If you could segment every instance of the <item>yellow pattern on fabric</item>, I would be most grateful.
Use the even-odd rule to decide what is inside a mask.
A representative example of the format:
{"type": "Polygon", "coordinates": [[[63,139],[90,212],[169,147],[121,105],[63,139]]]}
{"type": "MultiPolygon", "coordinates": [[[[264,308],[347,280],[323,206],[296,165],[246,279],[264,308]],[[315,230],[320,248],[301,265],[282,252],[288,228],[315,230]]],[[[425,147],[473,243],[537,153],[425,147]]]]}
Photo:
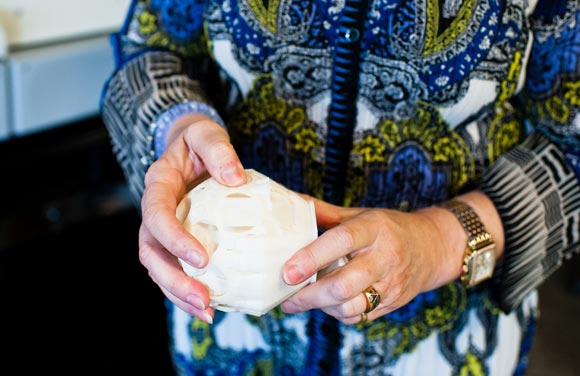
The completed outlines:
{"type": "Polygon", "coordinates": [[[149,35],[154,34],[157,30],[157,17],[153,14],[147,11],[142,12],[137,18],[139,22],[139,30],[142,35],[149,35]]]}
{"type": "Polygon", "coordinates": [[[213,340],[210,334],[209,324],[203,321],[196,318],[192,318],[190,325],[190,331],[195,334],[191,336],[192,342],[192,355],[194,359],[202,359],[206,357],[209,347],[213,344],[213,340]],[[202,338],[200,342],[198,334],[200,333],[202,338]]]}
{"type": "Polygon", "coordinates": [[[500,156],[515,146],[524,135],[525,130],[521,121],[515,117],[516,112],[508,100],[513,97],[516,90],[522,67],[522,54],[518,51],[515,55],[506,78],[500,85],[500,92],[495,103],[495,116],[488,129],[488,157],[490,165],[500,156]]]}
{"type": "Polygon", "coordinates": [[[288,150],[293,157],[303,159],[305,166],[305,181],[309,193],[317,198],[322,198],[322,187],[323,163],[318,156],[323,154],[322,150],[324,143],[321,135],[317,133],[317,126],[309,120],[304,107],[290,103],[276,95],[271,75],[265,74],[256,77],[252,87],[245,99],[238,107],[235,112],[236,116],[229,122],[228,127],[233,139],[249,138],[251,141],[264,127],[274,125],[284,132],[286,137],[288,150]]]}
{"type": "Polygon", "coordinates": [[[536,118],[539,122],[558,123],[564,125],[569,123],[571,119],[580,109],[580,81],[569,81],[562,85],[562,92],[558,91],[548,98],[536,99],[528,99],[526,111],[527,110],[530,117],[536,118]]]}
{"type": "Polygon", "coordinates": [[[475,354],[468,352],[465,357],[465,361],[460,370],[459,373],[460,376],[485,376],[484,368],[481,362],[475,354]]]}
{"type": "Polygon", "coordinates": [[[292,108],[287,102],[280,98],[276,97],[272,80],[269,75],[261,75],[256,78],[252,89],[248,94],[245,102],[241,104],[242,110],[237,111],[238,117],[232,121],[235,129],[247,136],[251,135],[259,129],[261,125],[268,121],[272,121],[279,125],[289,133],[301,126],[306,118],[305,112],[303,108],[292,108]]]}
{"type": "Polygon", "coordinates": [[[512,116],[516,114],[514,110],[508,103],[504,103],[503,106],[496,109],[496,116],[489,129],[488,156],[490,163],[492,163],[500,156],[510,149],[513,148],[524,135],[524,128],[522,122],[512,116]]]}
{"type": "Polygon", "coordinates": [[[400,121],[397,126],[392,120],[387,120],[379,124],[380,131],[387,144],[397,146],[407,141],[415,141],[429,151],[435,163],[452,163],[452,189],[457,190],[473,177],[475,172],[475,163],[468,146],[460,136],[450,129],[433,106],[425,102],[419,102],[414,117],[400,121]]]}
{"type": "Polygon", "coordinates": [[[315,148],[321,146],[321,140],[317,137],[316,133],[313,129],[309,128],[302,128],[297,131],[295,137],[297,142],[294,144],[294,148],[305,153],[309,153],[315,148]]]}
{"type": "Polygon", "coordinates": [[[370,322],[356,324],[357,329],[363,331],[366,339],[370,341],[380,340],[386,338],[396,342],[395,350],[387,356],[398,357],[413,350],[418,343],[429,336],[435,331],[443,332],[451,328],[458,318],[466,309],[467,299],[465,288],[458,283],[454,282],[440,288],[437,292],[439,296],[438,300],[440,303],[432,307],[427,307],[423,310],[417,313],[415,319],[408,322],[394,321],[390,320],[388,315],[370,322]]]}
{"type": "Polygon", "coordinates": [[[366,171],[370,168],[384,168],[388,162],[390,157],[398,147],[405,143],[415,143],[427,151],[433,163],[451,165],[451,189],[456,191],[471,179],[475,178],[475,162],[469,147],[462,138],[447,125],[435,107],[428,103],[419,101],[412,117],[396,121],[389,118],[381,120],[375,129],[367,130],[362,134],[355,138],[353,149],[353,159],[357,163],[350,167],[348,173],[348,185],[345,194],[344,206],[349,206],[364,194],[367,186],[366,171]]]}
{"type": "Polygon", "coordinates": [[[576,106],[576,107],[580,106],[580,81],[570,81],[572,82],[567,82],[563,85],[566,90],[564,97],[572,106],[576,106]]]}
{"type": "Polygon", "coordinates": [[[281,305],[278,305],[271,310],[265,314],[261,316],[245,315],[246,321],[252,325],[257,327],[262,331],[266,330],[266,326],[264,323],[272,319],[272,318],[278,321],[282,320],[288,315],[281,309],[281,305]]]}
{"type": "Polygon", "coordinates": [[[446,30],[440,33],[439,27],[441,14],[439,7],[440,1],[435,1],[427,0],[427,19],[424,45],[422,54],[425,56],[442,51],[443,50],[457,40],[458,36],[466,30],[470,19],[472,15],[475,4],[475,0],[468,0],[463,2],[457,15],[446,30]]]}
{"type": "Polygon", "coordinates": [[[247,374],[247,376],[253,376],[270,375],[274,375],[274,371],[273,360],[269,359],[270,360],[262,360],[258,359],[257,361],[256,359],[256,367],[247,374]]]}
{"type": "Polygon", "coordinates": [[[248,3],[251,8],[259,21],[266,29],[275,34],[277,33],[278,16],[280,0],[270,0],[266,1],[267,7],[264,4],[264,0],[248,0],[248,3]]]}
{"type": "Polygon", "coordinates": [[[497,306],[497,303],[493,300],[492,300],[488,294],[482,294],[482,297],[483,303],[487,310],[492,313],[492,314],[497,316],[501,314],[502,313],[501,309],[497,306]]]}
{"type": "Polygon", "coordinates": [[[561,124],[567,124],[570,116],[570,111],[562,99],[557,96],[549,98],[546,102],[546,108],[551,118],[552,119],[561,124]]]}
{"type": "Polygon", "coordinates": [[[467,297],[465,288],[455,283],[452,283],[440,289],[440,292],[443,297],[442,301],[446,302],[445,305],[439,305],[425,309],[425,321],[428,327],[436,327],[443,331],[450,329],[453,325],[454,319],[459,313],[465,310],[467,302],[467,297]]]}
{"type": "Polygon", "coordinates": [[[362,157],[362,161],[366,163],[381,162],[385,162],[385,157],[384,153],[386,150],[386,146],[383,145],[380,139],[376,136],[371,134],[366,134],[361,141],[354,146],[353,151],[357,152],[362,157]]]}

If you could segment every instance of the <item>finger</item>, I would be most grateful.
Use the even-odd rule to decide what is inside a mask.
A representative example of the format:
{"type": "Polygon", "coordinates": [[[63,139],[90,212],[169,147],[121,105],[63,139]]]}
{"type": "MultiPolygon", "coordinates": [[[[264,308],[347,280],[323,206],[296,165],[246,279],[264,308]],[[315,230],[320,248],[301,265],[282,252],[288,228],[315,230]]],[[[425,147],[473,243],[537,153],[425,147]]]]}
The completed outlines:
{"type": "Polygon", "coordinates": [[[339,320],[339,321],[344,322],[356,321],[357,318],[360,318],[360,314],[365,311],[366,305],[366,299],[360,294],[362,296],[358,296],[344,303],[338,305],[326,307],[322,308],[323,311],[339,320]]]}
{"type": "MultiPolygon", "coordinates": [[[[391,312],[392,311],[384,307],[378,308],[367,314],[366,322],[370,322],[391,312]]],[[[361,313],[352,317],[341,319],[340,320],[343,324],[348,325],[364,324],[363,320],[362,322],[363,314],[361,313]]]]}
{"type": "Polygon", "coordinates": [[[139,250],[139,260],[148,271],[151,278],[161,287],[169,292],[170,294],[183,302],[193,305],[201,310],[205,310],[209,305],[209,294],[204,284],[193,278],[186,275],[183,271],[181,266],[176,258],[168,252],[148,233],[147,229],[142,226],[140,231],[139,250]]]}
{"type": "Polygon", "coordinates": [[[367,221],[354,219],[343,223],[325,232],[318,238],[314,241],[294,254],[285,264],[283,268],[283,278],[286,283],[292,285],[300,283],[309,278],[315,273],[339,259],[357,251],[363,250],[374,242],[376,235],[367,221]]]}
{"type": "Polygon", "coordinates": [[[150,234],[152,238],[156,239],[162,247],[166,249],[175,256],[198,268],[204,267],[207,263],[208,257],[207,253],[203,246],[186,230],[176,216],[176,211],[179,198],[176,193],[176,186],[181,186],[177,181],[181,179],[180,174],[173,172],[176,170],[168,170],[163,172],[163,176],[156,180],[152,179],[148,184],[143,194],[142,201],[142,218],[143,224],[150,234]],[[175,176],[172,182],[168,182],[171,175],[175,176]]]}
{"type": "Polygon", "coordinates": [[[367,311],[369,308],[369,302],[365,294],[365,290],[352,299],[342,304],[322,308],[323,311],[346,324],[358,323],[361,319],[361,314],[366,313],[368,318],[372,318],[375,312],[390,312],[402,306],[408,302],[405,300],[399,302],[387,301],[385,294],[379,292],[388,289],[389,283],[384,281],[379,281],[371,285],[380,294],[379,303],[375,308],[370,307],[371,311],[367,311]]]}
{"type": "Polygon", "coordinates": [[[160,286],[160,288],[166,297],[180,309],[188,314],[196,317],[212,325],[214,314],[214,309],[210,307],[203,310],[195,306],[181,300],[173,295],[167,290],[160,286]]]}
{"type": "Polygon", "coordinates": [[[318,226],[325,229],[331,228],[343,222],[348,218],[353,217],[363,210],[362,208],[346,208],[334,205],[308,195],[301,194],[305,199],[313,201],[315,208],[316,218],[318,226]]]}
{"type": "MultiPolygon", "coordinates": [[[[371,321],[376,318],[388,313],[399,307],[400,306],[395,307],[389,306],[383,303],[384,294],[381,294],[381,299],[379,305],[374,308],[370,312],[366,312],[368,308],[368,302],[363,291],[354,298],[345,303],[339,305],[322,308],[324,312],[334,317],[346,325],[350,325],[360,323],[363,315],[367,315],[366,321],[371,321]]],[[[377,286],[385,284],[379,282],[372,285],[378,290],[377,286]]]]}
{"type": "MultiPolygon", "coordinates": [[[[379,264],[373,260],[370,256],[364,255],[351,259],[346,265],[312,284],[306,286],[295,294],[284,303],[283,307],[289,313],[295,313],[317,308],[325,308],[342,304],[358,297],[366,300],[361,292],[377,281],[381,272],[379,264]]],[[[378,292],[382,295],[382,290],[378,292]]],[[[359,300],[362,305],[363,300],[359,300]]]]}
{"type": "Polygon", "coordinates": [[[207,120],[202,120],[187,128],[183,134],[186,143],[189,147],[191,152],[200,158],[211,176],[224,185],[232,186],[236,186],[246,183],[246,176],[243,167],[229,139],[227,132],[213,121],[207,120]]]}

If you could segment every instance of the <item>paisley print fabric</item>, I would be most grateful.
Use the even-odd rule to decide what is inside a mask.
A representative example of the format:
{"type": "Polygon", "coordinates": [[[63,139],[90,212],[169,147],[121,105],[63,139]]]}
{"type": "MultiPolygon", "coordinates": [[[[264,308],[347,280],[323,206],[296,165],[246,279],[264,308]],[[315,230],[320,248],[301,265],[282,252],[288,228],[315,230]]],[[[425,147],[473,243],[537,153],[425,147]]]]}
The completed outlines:
{"type": "Polygon", "coordinates": [[[181,375],[524,375],[537,317],[537,286],[580,247],[580,2],[576,0],[543,1],[519,0],[134,0],[123,28],[112,39],[118,65],[103,93],[103,117],[137,203],[141,194],[143,174],[156,157],[153,142],[158,118],[171,122],[171,107],[194,108],[213,106],[218,111],[246,168],[254,168],[290,188],[345,206],[383,207],[409,211],[432,205],[474,187],[482,190],[494,201],[506,228],[506,252],[491,281],[466,291],[458,282],[419,295],[404,307],[372,322],[346,327],[317,310],[290,316],[276,309],[261,317],[218,312],[213,326],[193,319],[168,302],[167,311],[176,372],[181,375]],[[191,102],[205,105],[182,105],[191,102]]]}

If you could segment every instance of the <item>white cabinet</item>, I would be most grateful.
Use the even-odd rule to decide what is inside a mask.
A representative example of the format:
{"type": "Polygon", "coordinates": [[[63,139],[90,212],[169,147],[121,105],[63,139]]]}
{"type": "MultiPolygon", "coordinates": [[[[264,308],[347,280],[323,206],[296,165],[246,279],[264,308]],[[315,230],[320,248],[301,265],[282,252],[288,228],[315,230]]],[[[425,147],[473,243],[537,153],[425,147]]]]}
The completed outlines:
{"type": "Polygon", "coordinates": [[[9,90],[12,106],[12,130],[15,136],[20,136],[68,123],[98,114],[103,86],[113,71],[114,62],[111,48],[107,37],[100,37],[94,39],[84,40],[30,49],[10,54],[9,90]]]}
{"type": "Polygon", "coordinates": [[[70,123],[98,114],[102,89],[114,69],[114,60],[108,36],[120,28],[129,8],[130,0],[0,0],[0,141],[13,136],[21,136],[70,123]]]}
{"type": "Polygon", "coordinates": [[[68,40],[93,35],[106,33],[118,29],[126,15],[129,8],[130,0],[0,0],[0,25],[5,29],[10,47],[18,47],[43,44],[63,40],[68,40]]]}

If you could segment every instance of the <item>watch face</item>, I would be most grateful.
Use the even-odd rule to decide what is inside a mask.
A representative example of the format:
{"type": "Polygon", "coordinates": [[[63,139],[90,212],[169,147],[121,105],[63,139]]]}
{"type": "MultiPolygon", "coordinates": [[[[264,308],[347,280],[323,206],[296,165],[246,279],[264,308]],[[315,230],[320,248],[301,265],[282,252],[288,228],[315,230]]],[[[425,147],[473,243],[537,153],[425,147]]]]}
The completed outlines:
{"type": "Polygon", "coordinates": [[[472,253],[469,258],[468,263],[468,285],[472,286],[491,277],[495,266],[495,244],[492,243],[472,253]]]}

